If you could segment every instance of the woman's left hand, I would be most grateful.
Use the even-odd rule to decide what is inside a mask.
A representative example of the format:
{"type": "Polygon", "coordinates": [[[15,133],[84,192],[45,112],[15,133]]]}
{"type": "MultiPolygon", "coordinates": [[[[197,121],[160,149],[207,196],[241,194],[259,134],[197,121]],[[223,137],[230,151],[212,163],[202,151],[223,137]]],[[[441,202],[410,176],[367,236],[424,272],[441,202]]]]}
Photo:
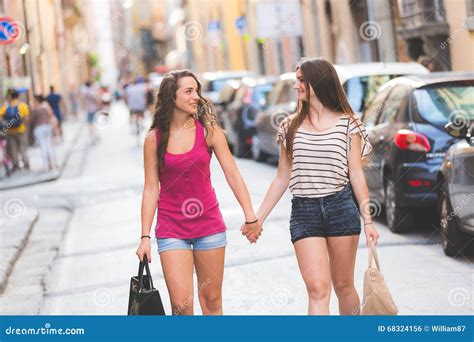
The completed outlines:
{"type": "Polygon", "coordinates": [[[366,237],[366,243],[368,247],[371,240],[376,246],[379,235],[373,224],[374,223],[370,223],[364,226],[364,230],[366,237]]]}

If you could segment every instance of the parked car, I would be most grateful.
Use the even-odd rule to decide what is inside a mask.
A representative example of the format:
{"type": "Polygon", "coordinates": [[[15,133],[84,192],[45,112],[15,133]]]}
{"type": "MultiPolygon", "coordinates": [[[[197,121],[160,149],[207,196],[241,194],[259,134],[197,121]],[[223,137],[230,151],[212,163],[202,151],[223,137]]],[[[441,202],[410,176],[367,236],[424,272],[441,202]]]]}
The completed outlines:
{"type": "Polygon", "coordinates": [[[375,200],[384,205],[388,228],[394,232],[403,232],[412,227],[414,208],[435,208],[437,200],[437,175],[449,147],[460,140],[449,135],[443,127],[457,115],[474,119],[474,73],[434,73],[425,75],[407,76],[394,79],[383,85],[363,113],[362,119],[368,132],[373,151],[371,159],[364,171],[371,196],[375,200]]]}
{"type": "Polygon", "coordinates": [[[430,73],[428,69],[418,63],[411,63],[393,62],[391,63],[361,63],[338,65],[334,65],[340,81],[345,91],[351,106],[355,113],[360,117],[365,107],[371,100],[380,86],[394,78],[406,75],[422,75],[430,73]]]}
{"type": "Polygon", "coordinates": [[[220,92],[228,80],[239,80],[247,76],[254,76],[256,73],[249,71],[219,71],[217,72],[207,72],[202,75],[202,91],[204,96],[214,103],[218,101],[220,92]]]}
{"type": "MultiPolygon", "coordinates": [[[[452,136],[461,140],[449,148],[437,176],[438,192],[438,201],[440,217],[440,222],[439,226],[442,239],[442,246],[445,254],[449,256],[455,256],[461,254],[472,254],[474,250],[474,208],[473,204],[474,198],[474,121],[470,121],[468,116],[462,118],[458,118],[458,122],[451,122],[446,125],[447,132],[452,136]]],[[[471,108],[471,119],[474,111],[474,108],[471,108]]]]}
{"type": "Polygon", "coordinates": [[[258,161],[266,161],[270,156],[278,157],[279,153],[279,149],[275,139],[278,128],[281,121],[296,110],[296,92],[293,88],[296,78],[295,73],[286,73],[281,75],[269,93],[266,108],[258,113],[255,120],[255,134],[252,140],[252,154],[254,159],[258,161]]]}
{"type": "MultiPolygon", "coordinates": [[[[380,86],[392,79],[404,75],[420,75],[429,74],[429,70],[417,63],[359,63],[355,64],[334,65],[340,81],[348,97],[349,102],[355,113],[360,117],[363,110],[373,97],[380,86]]],[[[279,122],[287,116],[296,110],[296,94],[293,90],[292,87],[296,79],[295,73],[286,73],[283,77],[277,84],[281,88],[275,90],[275,94],[270,96],[271,98],[268,108],[257,115],[257,120],[256,135],[254,138],[254,154],[258,160],[265,160],[269,155],[278,158],[279,150],[275,138],[279,122]]]]}
{"type": "Polygon", "coordinates": [[[223,124],[225,128],[229,144],[235,156],[239,157],[250,156],[252,142],[252,138],[255,132],[255,120],[257,112],[265,108],[267,102],[267,98],[276,80],[276,77],[262,77],[258,78],[246,77],[242,80],[233,100],[227,107],[222,116],[223,124]]]}
{"type": "Polygon", "coordinates": [[[223,119],[226,114],[227,108],[230,103],[234,100],[236,93],[240,86],[241,82],[240,80],[227,80],[220,92],[217,101],[213,102],[216,112],[216,114],[219,120],[222,127],[225,128],[225,124],[223,119]]]}

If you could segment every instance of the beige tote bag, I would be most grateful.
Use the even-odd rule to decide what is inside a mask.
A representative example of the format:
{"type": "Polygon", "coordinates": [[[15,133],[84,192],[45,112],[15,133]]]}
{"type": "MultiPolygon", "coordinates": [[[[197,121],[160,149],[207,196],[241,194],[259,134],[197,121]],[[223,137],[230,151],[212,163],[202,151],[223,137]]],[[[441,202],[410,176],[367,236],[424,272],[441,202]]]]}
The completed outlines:
{"type": "Polygon", "coordinates": [[[380,269],[379,261],[376,249],[374,243],[370,242],[369,244],[368,253],[369,258],[368,267],[364,275],[363,297],[362,310],[362,315],[396,315],[398,312],[398,308],[393,300],[380,269]],[[372,259],[375,259],[376,269],[372,265],[372,259]]]}

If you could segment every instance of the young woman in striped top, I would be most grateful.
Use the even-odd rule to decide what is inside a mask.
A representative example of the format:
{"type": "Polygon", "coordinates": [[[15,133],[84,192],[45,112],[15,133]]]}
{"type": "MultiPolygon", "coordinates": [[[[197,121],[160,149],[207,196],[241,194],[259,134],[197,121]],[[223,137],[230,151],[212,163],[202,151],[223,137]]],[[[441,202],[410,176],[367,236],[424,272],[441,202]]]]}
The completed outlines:
{"type": "Polygon", "coordinates": [[[364,229],[367,241],[377,242],[378,234],[372,223],[369,208],[369,194],[362,167],[362,158],[370,153],[371,147],[362,123],[354,114],[340,85],[336,71],[330,63],[322,59],[304,60],[296,69],[296,82],[294,87],[297,91],[298,107],[297,112],[284,120],[281,124],[277,139],[281,146],[278,171],[257,213],[257,217],[262,224],[288,187],[293,195],[290,228],[291,239],[294,245],[299,267],[307,289],[309,300],[308,314],[329,314],[329,303],[331,287],[331,280],[339,301],[340,314],[358,314],[360,305],[360,301],[354,286],[354,272],[355,260],[361,228],[360,216],[352,196],[352,188],[357,199],[364,222],[364,229]]]}

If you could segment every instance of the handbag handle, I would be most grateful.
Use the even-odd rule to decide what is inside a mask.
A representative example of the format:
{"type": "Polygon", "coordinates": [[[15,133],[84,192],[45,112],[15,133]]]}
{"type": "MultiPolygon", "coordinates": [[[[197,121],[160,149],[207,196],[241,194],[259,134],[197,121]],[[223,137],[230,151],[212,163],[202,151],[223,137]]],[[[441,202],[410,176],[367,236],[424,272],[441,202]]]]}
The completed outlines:
{"type": "Polygon", "coordinates": [[[368,256],[369,259],[368,260],[369,268],[373,267],[372,266],[372,259],[376,260],[375,261],[376,267],[380,272],[380,265],[377,252],[376,249],[375,244],[373,241],[369,241],[368,256]]]}
{"type": "Polygon", "coordinates": [[[143,261],[140,261],[139,266],[138,276],[139,282],[139,289],[142,289],[143,287],[143,274],[145,268],[146,272],[146,273],[150,282],[151,287],[149,288],[152,289],[154,288],[150,270],[149,267],[147,257],[145,254],[143,257],[143,261]]]}

